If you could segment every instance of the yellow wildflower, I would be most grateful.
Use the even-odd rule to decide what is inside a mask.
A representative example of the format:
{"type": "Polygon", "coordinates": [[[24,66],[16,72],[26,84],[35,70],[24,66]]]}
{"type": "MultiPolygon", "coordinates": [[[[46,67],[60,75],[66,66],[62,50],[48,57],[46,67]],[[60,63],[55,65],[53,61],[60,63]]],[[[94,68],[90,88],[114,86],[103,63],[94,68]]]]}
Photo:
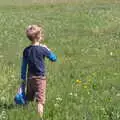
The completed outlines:
{"type": "Polygon", "coordinates": [[[79,84],[83,81],[80,80],[76,80],[76,83],[79,84]]]}

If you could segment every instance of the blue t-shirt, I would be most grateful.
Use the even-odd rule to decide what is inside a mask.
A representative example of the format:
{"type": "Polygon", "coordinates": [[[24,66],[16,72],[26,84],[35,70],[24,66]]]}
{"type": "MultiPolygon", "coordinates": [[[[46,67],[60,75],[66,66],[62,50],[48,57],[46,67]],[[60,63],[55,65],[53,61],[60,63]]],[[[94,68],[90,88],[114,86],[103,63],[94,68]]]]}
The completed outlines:
{"type": "Polygon", "coordinates": [[[29,73],[36,76],[45,76],[45,66],[44,61],[46,56],[49,60],[54,61],[56,61],[56,56],[52,51],[47,48],[46,47],[37,45],[38,46],[32,45],[28,46],[28,47],[24,49],[23,54],[23,58],[21,70],[21,79],[26,80],[26,75],[27,67],[28,65],[28,73],[29,73]]]}

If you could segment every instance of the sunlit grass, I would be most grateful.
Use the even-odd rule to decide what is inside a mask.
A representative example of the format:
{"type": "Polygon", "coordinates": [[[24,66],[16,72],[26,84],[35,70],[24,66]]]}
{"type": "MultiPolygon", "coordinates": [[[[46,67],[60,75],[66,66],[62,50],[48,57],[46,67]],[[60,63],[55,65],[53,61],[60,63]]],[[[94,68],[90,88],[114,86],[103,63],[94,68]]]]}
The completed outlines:
{"type": "Polygon", "coordinates": [[[41,2],[36,5],[32,3],[34,1],[26,1],[23,6],[22,1],[7,1],[9,2],[4,1],[0,2],[4,6],[0,8],[0,69],[0,120],[5,114],[11,120],[32,120],[38,119],[36,111],[36,106],[34,102],[25,107],[15,106],[13,99],[16,93],[20,83],[20,68],[22,53],[23,50],[29,43],[25,35],[25,30],[28,25],[35,23],[39,23],[43,25],[45,30],[45,44],[50,48],[57,54],[58,60],[56,63],[50,63],[47,59],[46,64],[48,77],[47,92],[47,99],[45,108],[45,112],[44,116],[45,120],[120,120],[120,86],[119,88],[120,80],[119,82],[120,76],[119,72],[120,70],[120,62],[119,58],[120,50],[120,31],[119,27],[120,23],[120,5],[118,0],[115,1],[111,0],[95,0],[84,0],[86,1],[76,0],[75,2],[59,1],[59,3],[54,1],[50,4],[46,3],[49,1],[43,1],[45,2],[44,6],[41,2]],[[12,4],[14,6],[7,6],[12,4]]]}

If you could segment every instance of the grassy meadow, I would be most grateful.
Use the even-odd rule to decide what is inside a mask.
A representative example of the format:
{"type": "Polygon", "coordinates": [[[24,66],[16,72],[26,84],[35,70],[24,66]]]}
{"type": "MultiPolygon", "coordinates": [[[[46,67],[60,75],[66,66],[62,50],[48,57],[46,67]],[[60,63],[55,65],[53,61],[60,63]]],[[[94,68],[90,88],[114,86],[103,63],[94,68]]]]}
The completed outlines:
{"type": "Polygon", "coordinates": [[[22,52],[25,47],[29,45],[29,41],[26,37],[25,32],[26,27],[30,24],[39,24],[43,25],[45,32],[45,44],[55,52],[58,58],[57,63],[51,63],[46,58],[46,65],[48,77],[47,86],[47,97],[45,109],[44,120],[120,120],[120,1],[118,0],[50,0],[52,1],[44,0],[1,0],[0,3],[0,120],[39,120],[38,114],[36,112],[36,107],[35,103],[31,103],[25,107],[15,105],[13,99],[15,95],[20,84],[20,70],[21,64],[22,52]]]}

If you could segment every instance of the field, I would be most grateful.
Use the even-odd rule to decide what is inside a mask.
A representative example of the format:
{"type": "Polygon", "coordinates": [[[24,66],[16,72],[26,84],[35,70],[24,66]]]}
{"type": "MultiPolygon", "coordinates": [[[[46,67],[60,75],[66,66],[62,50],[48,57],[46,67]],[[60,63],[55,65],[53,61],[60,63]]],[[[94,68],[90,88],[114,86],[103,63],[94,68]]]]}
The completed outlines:
{"type": "Polygon", "coordinates": [[[29,41],[26,37],[25,32],[26,27],[30,24],[42,24],[44,28],[45,32],[45,44],[50,48],[56,53],[58,59],[56,63],[52,63],[46,59],[46,65],[48,77],[47,88],[47,99],[45,109],[44,120],[120,120],[120,1],[118,0],[50,0],[52,1],[44,0],[1,0],[0,3],[0,72],[0,120],[39,120],[38,114],[36,112],[36,107],[35,103],[30,103],[27,107],[20,106],[16,106],[13,100],[18,88],[20,84],[20,69],[22,54],[24,48],[29,45],[29,41]]]}

